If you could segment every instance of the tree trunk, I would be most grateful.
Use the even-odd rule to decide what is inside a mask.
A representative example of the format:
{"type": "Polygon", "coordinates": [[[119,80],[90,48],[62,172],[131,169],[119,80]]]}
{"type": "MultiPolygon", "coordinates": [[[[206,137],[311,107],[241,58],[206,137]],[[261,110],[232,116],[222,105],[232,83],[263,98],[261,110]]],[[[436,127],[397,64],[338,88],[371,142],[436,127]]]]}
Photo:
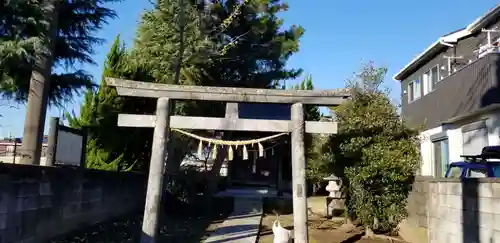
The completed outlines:
{"type": "MultiPolygon", "coordinates": [[[[180,38],[179,54],[176,62],[175,71],[174,84],[179,84],[181,68],[182,68],[182,63],[183,55],[185,47],[184,40],[184,30],[185,26],[184,19],[184,0],[179,0],[180,13],[179,14],[179,40],[180,38]]],[[[168,143],[169,156],[167,160],[167,164],[166,168],[167,174],[172,175],[176,175],[180,169],[180,165],[186,154],[182,152],[174,146],[178,143],[173,141],[174,139],[172,136],[168,143]]],[[[161,4],[158,0],[156,4],[161,4]]],[[[175,104],[171,107],[175,107],[175,104]]]]}
{"type": "Polygon", "coordinates": [[[50,78],[53,61],[53,56],[55,45],[55,39],[57,35],[57,26],[58,18],[59,0],[45,0],[41,6],[48,24],[43,42],[44,53],[37,53],[35,62],[30,79],[30,87],[28,97],[24,128],[24,132],[21,149],[21,155],[20,164],[40,164],[40,160],[47,107],[50,89],[50,78]]]}
{"type": "Polygon", "coordinates": [[[175,84],[179,84],[180,79],[180,75],[182,67],[183,56],[185,49],[185,40],[184,36],[185,28],[184,18],[185,10],[184,0],[179,0],[179,5],[180,9],[179,16],[179,54],[176,63],[174,81],[175,79],[175,84]]]}

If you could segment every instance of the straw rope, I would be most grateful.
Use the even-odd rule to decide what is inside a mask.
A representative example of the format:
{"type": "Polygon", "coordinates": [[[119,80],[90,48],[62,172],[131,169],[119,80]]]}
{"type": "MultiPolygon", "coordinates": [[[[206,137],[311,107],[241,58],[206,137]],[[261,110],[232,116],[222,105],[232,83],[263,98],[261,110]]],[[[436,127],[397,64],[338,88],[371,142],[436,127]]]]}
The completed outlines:
{"type": "Polygon", "coordinates": [[[245,140],[238,140],[234,141],[230,140],[225,140],[209,138],[204,137],[194,134],[178,129],[173,128],[170,130],[175,131],[198,140],[206,142],[210,144],[218,145],[235,146],[251,145],[259,143],[276,138],[281,136],[288,135],[288,133],[282,133],[269,136],[257,139],[245,140]]]}
{"type": "Polygon", "coordinates": [[[246,160],[248,159],[248,151],[246,145],[251,145],[258,144],[258,153],[260,157],[265,157],[264,148],[261,143],[281,136],[287,135],[289,133],[282,133],[269,136],[257,139],[243,140],[236,140],[236,141],[216,139],[203,137],[195,134],[184,131],[179,129],[171,128],[171,130],[193,138],[199,140],[198,154],[201,158],[203,147],[203,142],[209,143],[209,145],[213,144],[212,159],[215,159],[217,155],[217,145],[222,146],[228,146],[228,160],[233,160],[233,156],[234,152],[233,149],[233,145],[237,150],[238,146],[243,146],[243,159],[246,160]]]}

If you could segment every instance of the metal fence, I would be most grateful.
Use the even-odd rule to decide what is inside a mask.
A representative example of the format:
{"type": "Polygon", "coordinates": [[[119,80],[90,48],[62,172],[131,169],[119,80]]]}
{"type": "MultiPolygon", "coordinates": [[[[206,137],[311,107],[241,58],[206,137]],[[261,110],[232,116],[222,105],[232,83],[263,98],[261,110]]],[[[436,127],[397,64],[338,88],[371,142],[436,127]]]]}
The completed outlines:
{"type": "MultiPolygon", "coordinates": [[[[11,139],[13,140],[5,140],[1,142],[0,143],[0,163],[19,163],[21,156],[21,145],[23,144],[16,139],[11,139]]],[[[41,161],[45,161],[47,154],[48,145],[45,142],[42,146],[41,161]]]]}
{"type": "MultiPolygon", "coordinates": [[[[85,151],[87,140],[87,135],[85,130],[72,128],[59,124],[59,118],[52,118],[50,122],[49,135],[44,137],[44,142],[42,146],[40,165],[46,165],[51,166],[55,165],[78,166],[83,166],[85,158],[85,151]]],[[[17,139],[6,139],[0,142],[0,163],[11,163],[15,164],[20,162],[22,153],[21,147],[22,143],[21,139],[15,138],[17,139]]]]}

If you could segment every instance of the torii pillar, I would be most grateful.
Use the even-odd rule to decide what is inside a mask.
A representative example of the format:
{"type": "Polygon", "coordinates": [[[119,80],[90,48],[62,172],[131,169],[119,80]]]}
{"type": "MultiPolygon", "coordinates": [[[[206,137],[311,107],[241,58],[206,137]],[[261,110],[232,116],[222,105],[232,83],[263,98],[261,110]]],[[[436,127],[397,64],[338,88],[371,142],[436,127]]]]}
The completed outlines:
{"type": "Polygon", "coordinates": [[[291,106],[291,124],[292,128],[291,137],[291,149],[292,147],[291,155],[292,163],[293,207],[295,242],[308,242],[308,231],[307,222],[308,218],[307,211],[307,202],[306,171],[306,164],[304,138],[305,126],[303,104],[301,103],[296,103],[291,106]]]}

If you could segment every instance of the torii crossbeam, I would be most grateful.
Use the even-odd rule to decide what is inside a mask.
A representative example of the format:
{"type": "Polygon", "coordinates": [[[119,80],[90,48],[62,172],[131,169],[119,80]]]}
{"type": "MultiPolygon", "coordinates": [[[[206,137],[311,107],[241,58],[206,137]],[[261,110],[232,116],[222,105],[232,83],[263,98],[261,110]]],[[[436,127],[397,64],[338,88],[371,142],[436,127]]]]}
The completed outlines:
{"type": "Polygon", "coordinates": [[[304,142],[304,133],[320,133],[333,134],[337,132],[337,124],[333,122],[304,121],[304,104],[327,106],[336,106],[341,104],[350,96],[348,90],[344,89],[320,91],[302,90],[284,90],[214,87],[189,86],[160,84],[110,78],[106,78],[106,84],[116,87],[118,95],[123,96],[158,98],[156,110],[156,115],[119,114],[118,126],[131,127],[154,127],[153,143],[143,222],[141,243],[154,243],[157,239],[159,210],[160,205],[164,165],[167,154],[166,146],[169,136],[170,128],[204,130],[240,131],[291,132],[292,156],[294,239],[298,243],[308,243],[306,183],[306,164],[304,142]],[[223,101],[228,102],[227,109],[233,109],[238,106],[234,103],[267,103],[274,104],[278,103],[291,104],[291,120],[283,120],[241,119],[236,115],[228,115],[224,118],[176,116],[170,116],[170,107],[173,100],[192,100],[223,101]]]}

